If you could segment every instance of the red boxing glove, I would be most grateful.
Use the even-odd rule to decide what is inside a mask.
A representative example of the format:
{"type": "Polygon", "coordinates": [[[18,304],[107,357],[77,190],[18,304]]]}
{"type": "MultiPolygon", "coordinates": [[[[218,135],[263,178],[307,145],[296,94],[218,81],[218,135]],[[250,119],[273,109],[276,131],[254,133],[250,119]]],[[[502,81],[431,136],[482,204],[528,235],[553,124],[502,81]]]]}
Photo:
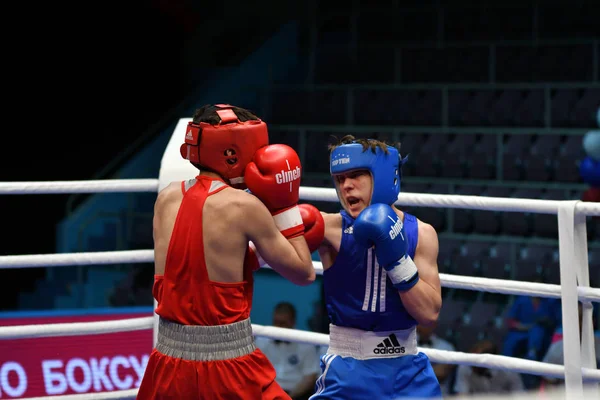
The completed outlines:
{"type": "Polygon", "coordinates": [[[296,237],[304,234],[304,227],[297,203],[299,199],[299,194],[301,171],[301,165],[298,155],[291,147],[281,144],[275,144],[263,147],[256,151],[251,162],[247,165],[244,174],[245,182],[249,190],[265,204],[273,216],[276,224],[281,232],[288,238],[296,237]]]}
{"type": "Polygon", "coordinates": [[[325,226],[323,216],[317,208],[310,204],[300,204],[299,207],[305,229],[304,236],[308,245],[309,249],[311,253],[317,250],[323,242],[325,226]]]}
{"type": "Polygon", "coordinates": [[[301,170],[301,166],[299,158],[296,152],[291,147],[281,144],[276,144],[263,147],[256,151],[253,157],[253,161],[246,166],[244,177],[248,189],[264,203],[270,211],[275,211],[291,207],[297,204],[299,199],[299,194],[301,170]]]}

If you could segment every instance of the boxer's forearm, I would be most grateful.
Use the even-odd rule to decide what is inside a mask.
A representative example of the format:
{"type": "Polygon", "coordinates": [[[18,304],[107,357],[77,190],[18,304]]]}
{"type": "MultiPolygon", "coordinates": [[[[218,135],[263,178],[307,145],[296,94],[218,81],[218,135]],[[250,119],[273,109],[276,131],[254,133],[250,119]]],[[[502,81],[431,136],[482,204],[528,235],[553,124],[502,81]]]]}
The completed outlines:
{"type": "Polygon", "coordinates": [[[420,278],[419,282],[409,290],[405,292],[399,292],[404,307],[407,311],[419,324],[427,326],[436,322],[438,318],[442,303],[441,295],[438,291],[424,280],[420,278]]]}

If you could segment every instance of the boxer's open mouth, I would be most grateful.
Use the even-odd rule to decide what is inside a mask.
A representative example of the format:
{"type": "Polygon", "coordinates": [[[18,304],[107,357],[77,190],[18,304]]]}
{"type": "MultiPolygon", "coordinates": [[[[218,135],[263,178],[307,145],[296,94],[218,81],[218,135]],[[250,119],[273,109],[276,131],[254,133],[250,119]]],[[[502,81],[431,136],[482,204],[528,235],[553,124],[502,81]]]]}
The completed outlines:
{"type": "Polygon", "coordinates": [[[358,198],[351,196],[349,198],[348,196],[346,200],[348,204],[348,205],[352,206],[356,204],[360,201],[358,198]]]}

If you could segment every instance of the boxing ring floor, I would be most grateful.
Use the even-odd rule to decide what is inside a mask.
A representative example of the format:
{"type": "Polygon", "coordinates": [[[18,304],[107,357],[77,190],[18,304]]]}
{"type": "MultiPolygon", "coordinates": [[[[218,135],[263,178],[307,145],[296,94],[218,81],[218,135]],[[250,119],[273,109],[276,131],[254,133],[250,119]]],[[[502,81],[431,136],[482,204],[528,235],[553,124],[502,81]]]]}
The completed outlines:
{"type": "MultiPolygon", "coordinates": [[[[564,346],[564,366],[492,354],[473,354],[461,352],[419,348],[434,363],[468,365],[564,379],[565,388],[556,393],[532,394],[531,397],[510,394],[513,399],[526,398],[563,399],[600,398],[600,370],[596,365],[592,322],[593,302],[600,302],[600,288],[590,288],[586,216],[600,216],[600,204],[577,201],[566,201],[432,194],[400,193],[397,204],[401,206],[457,208],[505,212],[521,212],[557,215],[560,264],[560,285],[444,274],[440,274],[442,287],[514,295],[524,295],[561,299],[564,346]],[[579,334],[578,302],[582,302],[583,318],[581,341],[579,334]]],[[[158,179],[136,179],[40,182],[0,182],[0,195],[26,195],[45,194],[158,192],[170,182],[188,179],[196,175],[197,170],[179,156],[179,147],[189,118],[183,118],[179,122],[163,155],[158,179]]],[[[30,339],[57,336],[78,336],[132,331],[153,330],[155,340],[158,317],[154,316],[110,321],[29,325],[0,327],[0,340],[30,339]]],[[[141,250],[0,256],[0,268],[21,268],[75,266],[116,264],[154,263],[153,249],[141,250]]],[[[326,346],[330,338],[325,334],[253,324],[253,335],[326,346]]],[[[39,397],[35,399],[111,399],[134,398],[137,392],[136,388],[109,392],[39,397]]],[[[300,187],[300,197],[303,202],[338,202],[334,188],[300,187]]],[[[322,274],[322,264],[313,262],[317,273],[322,274]]]]}

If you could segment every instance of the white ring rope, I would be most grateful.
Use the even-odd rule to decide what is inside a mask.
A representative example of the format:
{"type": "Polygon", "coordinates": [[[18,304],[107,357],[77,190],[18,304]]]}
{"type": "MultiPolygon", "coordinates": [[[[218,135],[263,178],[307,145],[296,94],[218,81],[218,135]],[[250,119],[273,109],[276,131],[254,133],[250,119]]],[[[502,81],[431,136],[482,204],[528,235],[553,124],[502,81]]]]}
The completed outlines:
{"type": "Polygon", "coordinates": [[[29,182],[0,182],[0,194],[8,195],[27,194],[63,194],[86,193],[119,192],[152,192],[156,193],[158,191],[159,183],[157,179],[115,179],[113,180],[97,180],[75,181],[45,181],[37,182],[33,181],[29,182]]]}
{"type": "MultiPolygon", "coordinates": [[[[445,208],[464,208],[491,211],[516,212],[531,212],[545,214],[557,214],[559,206],[565,202],[560,200],[527,199],[477,196],[434,194],[423,194],[401,193],[397,204],[402,205],[434,207],[439,206],[445,208]]],[[[600,204],[590,204],[591,207],[578,205],[577,212],[586,215],[600,215],[600,204]]]]}
{"type": "Polygon", "coordinates": [[[16,339],[37,338],[59,336],[75,336],[113,333],[149,329],[153,327],[154,316],[149,317],[129,318],[125,319],[105,321],[65,323],[43,324],[10,326],[6,327],[0,327],[0,340],[5,339],[16,339]]]}
{"type": "MultiPolygon", "coordinates": [[[[109,321],[52,324],[40,325],[26,325],[20,326],[0,327],[0,339],[11,339],[34,338],[53,336],[64,336],[87,335],[101,333],[112,333],[126,331],[141,330],[152,327],[152,317],[137,318],[109,321]]],[[[485,289],[493,286],[489,292],[500,293],[511,292],[510,285],[520,290],[513,289],[512,292],[516,294],[537,295],[556,298],[560,297],[560,292],[549,291],[545,287],[549,286],[554,287],[558,287],[558,285],[554,285],[527,283],[512,281],[508,281],[510,284],[508,289],[504,290],[498,287],[499,283],[487,282],[485,289]],[[529,285],[534,285],[539,287],[531,291],[524,289],[529,285]]],[[[483,291],[475,285],[450,285],[441,285],[447,287],[454,287],[483,291]]],[[[600,301],[600,294],[597,288],[593,294],[581,301],[600,301]]],[[[301,341],[302,336],[298,336],[297,340],[301,341]]],[[[455,275],[449,281],[455,280],[455,275]]],[[[441,277],[444,284],[445,277],[441,277]]],[[[489,279],[489,281],[502,281],[489,279]]]]}
{"type": "MultiPolygon", "coordinates": [[[[551,200],[496,197],[475,196],[444,194],[434,194],[412,193],[403,192],[398,195],[397,205],[427,207],[435,207],[486,210],[487,211],[526,212],[548,214],[558,214],[558,207],[569,200],[551,200]]],[[[304,200],[333,202],[338,201],[337,194],[333,188],[300,187],[300,198],[304,200]]],[[[591,216],[600,216],[600,204],[588,202],[579,202],[576,207],[576,213],[591,216]]]]}
{"type": "MultiPolygon", "coordinates": [[[[67,253],[53,254],[0,256],[0,269],[15,268],[48,267],[80,265],[100,265],[122,263],[154,263],[153,250],[130,250],[126,251],[67,253]]],[[[510,295],[532,295],[550,298],[561,298],[561,289],[560,285],[487,278],[462,276],[440,273],[441,282],[443,287],[505,294],[510,295]]],[[[578,287],[578,292],[580,301],[600,302],[600,288],[578,287]]],[[[323,274],[322,264],[318,262],[313,262],[317,274],[323,274]]]]}
{"type": "MultiPolygon", "coordinates": [[[[553,298],[560,298],[560,285],[483,278],[469,277],[440,274],[442,286],[445,287],[504,294],[525,295],[553,298]]],[[[53,330],[47,332],[37,329],[43,325],[0,327],[0,339],[13,339],[31,337],[40,337],[62,335],[81,335],[99,333],[106,333],[114,332],[145,329],[145,318],[133,318],[131,328],[123,322],[128,320],[118,320],[120,328],[108,328],[103,326],[102,322],[92,323],[88,322],[80,323],[73,323],[53,324],[53,330]],[[90,324],[95,324],[99,328],[86,327],[90,324]],[[100,329],[107,329],[106,332],[100,329]]],[[[579,301],[600,302],[600,289],[584,287],[579,287],[579,301]]],[[[322,267],[320,262],[313,262],[317,274],[322,274],[322,267]]]]}
{"type": "MultiPolygon", "coordinates": [[[[462,276],[440,273],[439,275],[443,287],[504,294],[509,295],[525,295],[549,298],[561,298],[561,285],[530,282],[516,281],[512,280],[462,276]]],[[[578,289],[579,300],[583,302],[600,302],[600,288],[594,288],[579,286],[578,289]]]]}
{"type": "MultiPolygon", "coordinates": [[[[54,336],[68,336],[113,333],[123,331],[153,329],[153,317],[142,317],[129,319],[80,323],[70,323],[48,324],[0,327],[0,339],[12,339],[35,338],[54,336]]],[[[528,360],[489,354],[473,354],[461,352],[419,348],[424,353],[435,363],[460,364],[501,369],[530,374],[564,378],[565,374],[564,366],[528,360]]],[[[276,339],[287,340],[315,345],[329,345],[329,335],[321,333],[252,324],[253,335],[276,339]]],[[[600,371],[587,368],[582,368],[583,377],[595,381],[600,381],[600,371]]]]}
{"type": "Polygon", "coordinates": [[[27,398],[27,400],[100,400],[123,399],[135,399],[138,393],[138,389],[119,390],[108,392],[104,392],[81,394],[64,395],[39,397],[27,398]]]}
{"type": "MultiPolygon", "coordinates": [[[[406,193],[399,193],[398,204],[415,206],[476,209],[492,211],[529,212],[549,214],[557,214],[559,206],[566,201],[555,200],[523,199],[512,198],[475,196],[406,193]]],[[[0,194],[43,194],[76,193],[123,192],[158,192],[159,183],[158,179],[116,179],[112,180],[62,181],[0,182],[0,194]]],[[[300,196],[303,200],[320,201],[337,201],[337,196],[335,190],[331,188],[307,187],[300,187],[300,196]]],[[[585,202],[580,202],[576,208],[576,214],[593,215],[600,216],[600,204],[585,202]]]]}
{"type": "Polygon", "coordinates": [[[154,263],[154,250],[125,250],[123,251],[110,251],[69,253],[45,254],[0,256],[0,269],[17,268],[52,267],[82,265],[116,264],[123,263],[154,263]]]}
{"type": "MultiPolygon", "coordinates": [[[[457,364],[461,364],[474,366],[487,367],[537,375],[550,376],[560,378],[564,378],[565,374],[565,370],[564,366],[529,360],[491,354],[476,354],[452,351],[440,350],[419,347],[418,350],[424,353],[430,358],[432,363],[457,364]]],[[[252,324],[253,334],[258,336],[317,345],[329,345],[329,335],[326,334],[282,328],[271,326],[265,326],[252,324]]],[[[600,381],[600,370],[596,370],[587,368],[582,368],[584,378],[596,381],[600,381]]]]}

